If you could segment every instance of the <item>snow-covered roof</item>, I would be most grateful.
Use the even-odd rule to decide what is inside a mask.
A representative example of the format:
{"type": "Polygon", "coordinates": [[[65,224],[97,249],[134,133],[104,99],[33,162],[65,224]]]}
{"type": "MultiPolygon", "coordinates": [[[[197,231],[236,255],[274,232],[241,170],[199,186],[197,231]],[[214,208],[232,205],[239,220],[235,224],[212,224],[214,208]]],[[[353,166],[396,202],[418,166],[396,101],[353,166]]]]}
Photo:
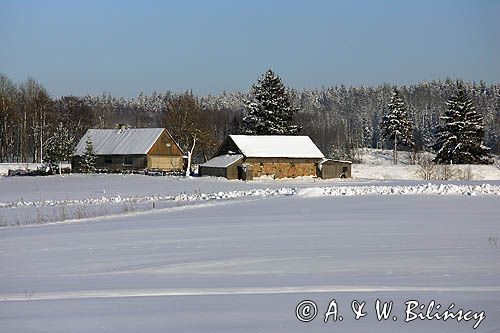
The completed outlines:
{"type": "Polygon", "coordinates": [[[147,154],[147,153],[158,139],[164,130],[163,128],[135,128],[133,129],[128,128],[124,129],[89,129],[81,139],[77,145],[75,155],[82,155],[85,150],[87,138],[90,136],[92,141],[94,150],[97,155],[104,155],[147,154]]]}
{"type": "Polygon", "coordinates": [[[324,158],[324,159],[320,161],[320,164],[322,164],[326,162],[336,162],[341,163],[352,164],[352,161],[343,160],[339,160],[335,159],[324,158]]]}
{"type": "Polygon", "coordinates": [[[288,158],[324,158],[323,154],[314,143],[309,136],[295,136],[273,135],[254,136],[252,135],[229,135],[244,156],[249,157],[265,157],[288,158]]]}
{"type": "Polygon", "coordinates": [[[239,154],[227,154],[223,155],[217,156],[200,165],[200,166],[209,167],[226,167],[234,163],[243,158],[243,155],[239,154]]]}

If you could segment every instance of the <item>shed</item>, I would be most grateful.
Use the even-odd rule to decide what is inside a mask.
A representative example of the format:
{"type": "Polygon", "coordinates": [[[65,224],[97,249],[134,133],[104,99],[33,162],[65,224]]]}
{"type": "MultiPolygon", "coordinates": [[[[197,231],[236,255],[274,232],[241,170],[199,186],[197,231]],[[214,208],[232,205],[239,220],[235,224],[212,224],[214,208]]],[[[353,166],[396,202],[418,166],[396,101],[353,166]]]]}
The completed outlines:
{"type": "Polygon", "coordinates": [[[352,162],[348,161],[337,160],[329,159],[324,159],[318,163],[317,176],[323,179],[340,178],[351,178],[351,170],[352,162]]]}
{"type": "Polygon", "coordinates": [[[86,146],[87,137],[91,140],[97,157],[96,168],[100,169],[115,170],[138,170],[145,169],[167,171],[182,170],[184,165],[183,160],[183,153],[168,131],[164,128],[126,128],[122,127],[115,129],[89,129],[80,140],[76,148],[75,153],[72,159],[72,166],[73,170],[80,170],[86,146]]]}
{"type": "Polygon", "coordinates": [[[274,178],[290,178],[304,176],[317,176],[317,169],[318,163],[324,159],[324,155],[308,136],[296,136],[274,135],[257,136],[245,135],[229,135],[219,148],[213,159],[208,161],[200,166],[199,173],[203,176],[220,176],[232,179],[251,179],[255,177],[266,176],[271,176],[274,178]],[[230,156],[238,156],[232,163],[226,166],[218,162],[229,160],[230,156]],[[240,165],[240,172],[235,175],[233,170],[222,171],[221,169],[230,169],[234,168],[238,169],[240,165]]]}
{"type": "Polygon", "coordinates": [[[242,154],[223,154],[215,157],[208,161],[203,164],[199,165],[198,171],[200,175],[212,176],[217,177],[224,177],[228,179],[239,179],[238,167],[242,165],[242,161],[244,157],[242,154]]]}

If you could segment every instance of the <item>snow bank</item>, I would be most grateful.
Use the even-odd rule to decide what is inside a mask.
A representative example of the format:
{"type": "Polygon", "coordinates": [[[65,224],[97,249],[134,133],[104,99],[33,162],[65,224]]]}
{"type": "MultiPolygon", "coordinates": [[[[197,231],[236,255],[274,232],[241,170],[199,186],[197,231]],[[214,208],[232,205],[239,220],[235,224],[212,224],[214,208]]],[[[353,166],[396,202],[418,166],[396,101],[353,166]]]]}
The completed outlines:
{"type": "Polygon", "coordinates": [[[488,184],[474,185],[435,184],[428,183],[424,185],[413,185],[373,186],[344,186],[324,187],[306,188],[298,190],[298,195],[302,197],[339,196],[350,196],[373,195],[500,195],[500,186],[492,185],[488,184]]]}
{"type": "Polygon", "coordinates": [[[49,206],[54,206],[89,205],[127,203],[140,203],[164,201],[182,202],[187,201],[225,200],[243,197],[262,197],[282,195],[289,195],[296,194],[296,188],[283,188],[275,189],[268,188],[264,189],[254,189],[246,191],[221,191],[213,193],[197,193],[191,194],[183,193],[176,195],[168,195],[166,196],[156,195],[140,197],[124,197],[117,195],[108,197],[104,196],[100,198],[92,198],[69,200],[56,200],[34,201],[0,202],[0,208],[42,207],[49,206]]]}
{"type": "Polygon", "coordinates": [[[130,197],[118,195],[104,196],[97,198],[54,200],[0,202],[0,226],[35,224],[41,224],[50,222],[90,218],[112,215],[122,214],[181,206],[197,205],[201,202],[212,201],[222,201],[250,199],[258,199],[287,196],[297,196],[301,198],[308,198],[334,196],[424,195],[500,195],[500,186],[487,184],[473,185],[433,184],[429,183],[417,185],[353,185],[318,187],[288,187],[227,191],[221,191],[210,193],[183,193],[175,195],[155,195],[130,197]]]}
{"type": "Polygon", "coordinates": [[[22,170],[31,171],[36,170],[41,167],[42,167],[42,164],[38,163],[0,163],[0,176],[4,176],[8,175],[10,169],[11,170],[22,170]]]}
{"type": "Polygon", "coordinates": [[[139,197],[124,197],[117,195],[108,197],[104,196],[100,198],[91,198],[76,200],[56,200],[34,201],[0,202],[0,208],[38,207],[51,206],[91,205],[113,203],[139,203],[163,201],[172,201],[176,202],[183,201],[228,200],[244,197],[267,197],[289,195],[298,195],[304,197],[329,196],[336,196],[345,195],[349,196],[360,195],[414,195],[418,194],[425,195],[431,194],[438,195],[500,195],[500,186],[487,184],[473,185],[435,184],[428,183],[424,185],[390,185],[368,186],[337,186],[302,188],[292,187],[256,189],[241,191],[221,191],[213,193],[185,193],[164,196],[158,195],[139,197]]]}

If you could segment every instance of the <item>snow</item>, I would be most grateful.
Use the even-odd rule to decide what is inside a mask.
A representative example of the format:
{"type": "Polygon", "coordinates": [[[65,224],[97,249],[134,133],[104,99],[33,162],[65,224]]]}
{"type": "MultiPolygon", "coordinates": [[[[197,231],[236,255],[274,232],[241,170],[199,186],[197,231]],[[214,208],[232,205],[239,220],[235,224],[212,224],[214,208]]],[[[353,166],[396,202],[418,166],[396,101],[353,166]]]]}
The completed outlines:
{"type": "Polygon", "coordinates": [[[241,153],[247,157],[254,157],[299,158],[324,158],[323,154],[308,136],[266,135],[230,135],[230,137],[241,151],[241,153]]]}
{"type": "Polygon", "coordinates": [[[225,154],[227,155],[223,155],[217,156],[200,165],[200,166],[209,167],[226,167],[238,161],[243,158],[243,155],[239,154],[225,154]]]}
{"type": "Polygon", "coordinates": [[[405,154],[401,154],[401,165],[391,166],[391,151],[367,151],[363,156],[364,165],[353,164],[353,172],[357,178],[325,180],[306,177],[297,179],[242,181],[208,177],[155,177],[140,175],[81,174],[40,177],[0,177],[0,224],[5,226],[0,228],[0,321],[3,332],[153,332],[330,332],[334,331],[351,332],[500,332],[500,269],[499,180],[453,181],[424,181],[415,179],[405,154]],[[456,309],[485,311],[486,317],[474,331],[474,321],[436,320],[404,322],[405,304],[409,299],[426,303],[433,299],[445,308],[454,303],[456,309]],[[295,306],[305,299],[316,301],[319,312],[317,318],[308,324],[295,319],[295,306]],[[374,313],[376,299],[393,302],[397,320],[378,321],[374,313]],[[324,323],[323,317],[332,298],[338,303],[344,321],[324,323]],[[353,300],[366,301],[367,317],[355,321],[350,307],[353,300]],[[368,168],[378,168],[378,173],[387,172],[388,180],[375,180],[379,175],[368,168]],[[406,176],[407,180],[394,179],[406,176]]]}
{"type": "Polygon", "coordinates": [[[31,171],[36,170],[44,165],[37,163],[0,163],[0,176],[4,176],[8,175],[10,169],[11,170],[22,170],[31,171]]]}
{"type": "Polygon", "coordinates": [[[318,163],[322,164],[326,162],[336,162],[343,163],[352,164],[352,161],[343,160],[333,159],[325,158],[318,163]]]}
{"type": "Polygon", "coordinates": [[[250,182],[232,181],[214,178],[152,177],[137,175],[81,175],[74,175],[42,177],[5,178],[0,181],[0,188],[6,189],[0,193],[0,226],[39,224],[123,214],[134,214],[140,212],[198,205],[204,202],[222,202],[234,200],[249,200],[287,196],[301,196],[305,197],[326,196],[406,195],[428,194],[433,195],[500,195],[500,185],[477,182],[465,182],[449,183],[445,182],[411,183],[404,184],[387,182],[373,185],[372,181],[329,181],[306,178],[284,181],[276,181],[265,179],[250,182]]]}
{"type": "MultiPolygon", "coordinates": [[[[430,184],[374,182],[369,185],[353,182],[338,183],[345,185],[315,187],[305,180],[290,194],[212,201],[153,211],[55,224],[0,229],[0,321],[5,332],[258,332],[369,332],[473,332],[474,321],[438,320],[404,323],[404,302],[411,299],[426,303],[433,299],[446,308],[453,302],[457,308],[485,311],[486,317],[475,332],[495,332],[500,330],[500,268],[498,261],[500,250],[491,240],[500,236],[498,195],[466,195],[465,190],[498,191],[498,185],[473,182],[430,184]],[[316,301],[319,311],[317,318],[309,323],[299,322],[294,316],[296,304],[306,299],[316,301]],[[394,302],[394,313],[399,320],[378,321],[373,311],[375,299],[394,302]],[[324,324],[323,316],[331,299],[337,300],[344,321],[324,324]],[[366,301],[367,317],[355,321],[349,306],[353,300],[366,301]],[[336,195],[343,191],[352,191],[366,195],[336,195]],[[425,193],[445,193],[449,195],[430,195],[425,193]]],[[[143,179],[146,185],[131,187],[128,193],[148,193],[148,182],[158,181],[168,191],[200,196],[197,188],[223,196],[240,187],[252,186],[241,191],[251,191],[271,183],[204,180],[170,180],[173,189],[156,177],[133,177],[111,178],[112,186],[97,176],[103,188],[124,190],[137,179],[143,179]]],[[[82,177],[53,177],[51,183],[70,181],[88,193],[97,181],[82,177]]],[[[63,195],[43,191],[41,199],[63,195]]],[[[68,187],[64,187],[70,197],[81,197],[68,187]]],[[[7,194],[1,192],[2,198],[19,196],[20,192],[7,194]]]]}
{"type": "Polygon", "coordinates": [[[81,139],[77,145],[75,155],[83,155],[85,150],[87,137],[90,136],[92,140],[94,150],[96,155],[108,155],[141,154],[146,154],[161,135],[164,130],[163,128],[139,128],[133,129],[128,128],[124,129],[89,129],[81,139]]]}
{"type": "MultiPolygon", "coordinates": [[[[421,179],[419,172],[420,166],[411,163],[411,155],[409,152],[401,151],[398,152],[398,165],[392,165],[392,150],[370,149],[362,149],[361,158],[362,162],[353,164],[352,167],[352,177],[358,179],[398,180],[416,180],[421,179]]],[[[450,167],[455,170],[459,170],[463,174],[470,171],[472,178],[476,180],[500,180],[500,168],[495,165],[466,165],[468,164],[457,165],[457,164],[450,167]]],[[[435,156],[429,153],[423,153],[428,156],[433,157],[435,156]]]]}

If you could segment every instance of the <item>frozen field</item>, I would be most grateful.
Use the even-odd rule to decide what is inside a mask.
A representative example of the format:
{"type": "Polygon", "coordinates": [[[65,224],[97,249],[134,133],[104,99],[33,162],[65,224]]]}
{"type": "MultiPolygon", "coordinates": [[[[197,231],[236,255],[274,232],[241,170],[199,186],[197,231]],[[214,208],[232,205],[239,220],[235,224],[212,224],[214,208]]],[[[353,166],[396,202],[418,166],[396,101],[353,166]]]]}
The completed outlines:
{"type": "Polygon", "coordinates": [[[418,181],[354,179],[344,180],[337,179],[325,180],[311,178],[279,180],[258,180],[249,182],[235,181],[213,178],[155,177],[136,175],[76,175],[37,177],[0,177],[0,226],[12,226],[34,224],[42,224],[58,221],[116,215],[128,214],[156,209],[177,208],[202,202],[241,199],[251,199],[303,194],[308,193],[308,196],[329,195],[426,194],[500,194],[500,181],[452,181],[448,182],[432,181],[418,181]]]}
{"type": "MultiPolygon", "coordinates": [[[[20,201],[70,207],[91,198],[153,198],[145,204],[166,203],[161,209],[119,212],[113,217],[103,217],[37,225],[0,228],[0,323],[2,332],[328,332],[336,331],[367,332],[472,332],[476,320],[462,321],[415,320],[405,324],[405,301],[414,300],[427,304],[433,299],[446,310],[454,302],[454,309],[485,311],[485,317],[475,332],[500,332],[500,229],[499,182],[464,182],[446,183],[351,181],[315,182],[311,180],[249,183],[207,179],[180,179],[116,175],[110,176],[79,176],[0,179],[0,202],[4,204],[20,201]],[[318,316],[310,323],[300,322],[295,315],[296,304],[306,299],[316,301],[318,316]],[[390,320],[377,322],[374,306],[376,299],[395,302],[390,320]],[[343,321],[323,323],[323,317],[332,298],[337,301],[343,321]],[[366,301],[366,317],[356,321],[350,305],[353,300],[366,301]],[[184,192],[178,201],[154,200],[155,196],[176,195],[184,192]],[[220,193],[208,201],[199,197],[207,193],[220,193]]],[[[44,206],[1,207],[11,213],[22,210],[29,215],[44,206]]],[[[120,202],[101,201],[102,207],[123,206],[120,202]]]]}

